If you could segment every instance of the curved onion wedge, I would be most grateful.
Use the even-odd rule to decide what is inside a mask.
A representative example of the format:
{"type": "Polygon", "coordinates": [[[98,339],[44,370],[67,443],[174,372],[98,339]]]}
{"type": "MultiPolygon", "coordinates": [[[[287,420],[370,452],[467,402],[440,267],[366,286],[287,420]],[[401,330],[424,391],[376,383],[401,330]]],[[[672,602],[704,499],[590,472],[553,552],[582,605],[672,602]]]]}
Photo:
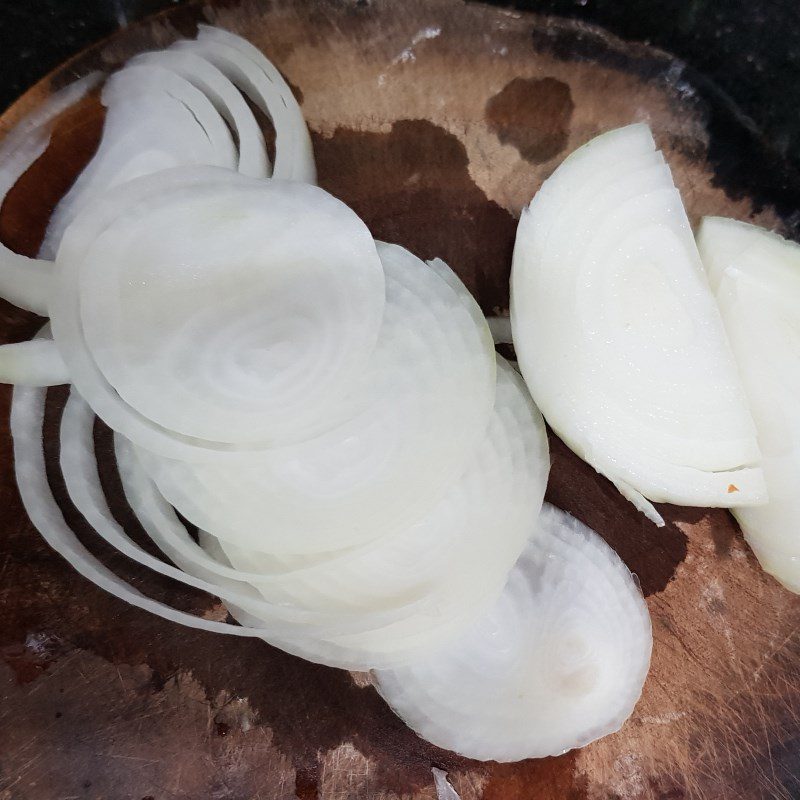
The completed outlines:
{"type": "Polygon", "coordinates": [[[769,504],[750,508],[737,508],[734,513],[748,541],[763,567],[792,591],[800,592],[800,417],[797,410],[800,383],[800,246],[757,227],[729,219],[705,218],[698,232],[698,246],[709,275],[746,390],[758,432],[769,499],[769,504]]]}
{"type": "Polygon", "coordinates": [[[386,281],[386,306],[377,346],[363,374],[354,380],[351,392],[334,416],[344,421],[314,439],[241,458],[234,464],[190,463],[142,455],[142,461],[167,499],[195,524],[232,543],[252,549],[299,554],[339,549],[406,528],[428,510],[460,472],[486,429],[494,399],[495,357],[488,330],[477,304],[446,265],[431,269],[402,247],[378,243],[386,281]]]}
{"type": "Polygon", "coordinates": [[[680,196],[646,126],[636,125],[600,136],[571,155],[545,183],[520,220],[512,269],[511,314],[514,344],[523,374],[547,421],[574,451],[621,487],[657,520],[658,516],[646,500],[690,505],[735,506],[765,502],[766,496],[755,431],[716,305],[706,282],[680,196]]]}
{"type": "Polygon", "coordinates": [[[69,373],[52,339],[39,338],[34,340],[0,346],[0,383],[4,383],[31,386],[49,386],[70,383],[69,373]]]}
{"type": "Polygon", "coordinates": [[[109,78],[104,87],[101,100],[107,109],[101,142],[95,155],[57,206],[51,218],[41,250],[41,256],[53,258],[66,228],[88,204],[104,191],[134,178],[179,166],[195,164],[236,168],[237,158],[234,142],[223,120],[204,93],[183,77],[158,65],[130,64],[109,78]]]}
{"type": "Polygon", "coordinates": [[[652,641],[649,614],[634,577],[599,536],[566,513],[545,504],[534,535],[511,573],[503,593],[492,609],[475,623],[460,637],[427,658],[398,669],[376,673],[378,690],[397,714],[417,733],[438,746],[478,759],[506,761],[560,754],[617,730],[631,713],[639,697],[649,666],[652,641]]]}
{"type": "MultiPolygon", "coordinates": [[[[38,107],[36,111],[22,119],[6,136],[0,145],[0,204],[24,172],[45,152],[49,142],[50,128],[55,118],[86,95],[101,81],[103,73],[94,72],[55,93],[38,107]]],[[[53,265],[47,260],[30,258],[13,252],[4,245],[0,243],[0,297],[20,307],[46,316],[48,312],[47,303],[51,288],[53,265]]]]}
{"type": "Polygon", "coordinates": [[[77,389],[103,420],[132,441],[161,454],[190,459],[209,458],[231,449],[262,447],[302,437],[327,426],[327,411],[361,373],[376,340],[384,306],[384,281],[380,260],[368,230],[351,210],[317,187],[292,182],[257,180],[212,167],[196,167],[164,171],[131,181],[96,199],[67,230],[58,253],[59,275],[50,311],[54,335],[77,389]]]}

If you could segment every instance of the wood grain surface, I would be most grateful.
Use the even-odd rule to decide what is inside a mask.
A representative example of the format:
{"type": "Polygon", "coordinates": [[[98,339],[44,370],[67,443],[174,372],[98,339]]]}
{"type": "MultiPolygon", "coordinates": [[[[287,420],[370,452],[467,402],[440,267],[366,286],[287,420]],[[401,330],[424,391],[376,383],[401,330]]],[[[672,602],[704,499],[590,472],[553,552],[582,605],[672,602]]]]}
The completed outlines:
{"type": "MultiPolygon", "coordinates": [[[[655,640],[651,672],[635,714],[619,733],[562,757],[504,765],[469,761],[421,741],[388,711],[363,676],[308,664],[254,640],[235,640],[178,627],[125,605],[82,579],[45,545],[27,520],[16,492],[7,424],[10,390],[1,387],[0,409],[0,800],[110,799],[114,800],[435,798],[431,766],[443,767],[463,800],[548,800],[670,798],[799,798],[800,786],[800,601],[761,572],[726,511],[660,507],[668,526],[657,530],[620,497],[614,488],[552,436],[553,467],[547,498],[599,531],[638,575],[652,614],[655,640]]],[[[453,266],[489,313],[507,309],[511,249],[519,211],[568,152],[601,131],[637,120],[648,120],[668,158],[693,220],[712,212],[792,229],[791,186],[777,164],[758,160],[757,139],[729,109],[716,107],[680,62],[644,46],[627,44],[582,24],[513,13],[455,0],[298,0],[291,2],[227,2],[188,4],[118,34],[72,60],[21,98],[0,120],[0,135],[52,91],[94,68],[112,69],[140,50],[165,45],[204,19],[241,33],[265,50],[295,87],[313,135],[321,185],[355,208],[377,237],[406,245],[423,258],[442,256],[453,266]]],[[[49,150],[10,193],[0,212],[0,238],[23,253],[34,254],[52,207],[94,151],[102,125],[103,111],[95,95],[61,117],[49,150]]],[[[219,602],[144,571],[105,547],[69,506],[57,469],[57,424],[63,389],[49,397],[46,444],[55,492],[84,543],[140,590],[187,610],[224,619],[219,602]]],[[[116,514],[137,538],[136,523],[120,498],[107,430],[97,426],[104,480],[116,514]]],[[[29,337],[42,320],[0,303],[0,342],[29,337]]]]}

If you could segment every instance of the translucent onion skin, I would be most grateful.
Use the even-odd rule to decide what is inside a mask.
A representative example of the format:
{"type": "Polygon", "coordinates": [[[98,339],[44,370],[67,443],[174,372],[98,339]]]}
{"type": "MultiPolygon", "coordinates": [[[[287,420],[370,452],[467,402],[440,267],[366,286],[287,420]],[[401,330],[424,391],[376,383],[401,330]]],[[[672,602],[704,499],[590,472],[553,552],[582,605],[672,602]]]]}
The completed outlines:
{"type": "Polygon", "coordinates": [[[734,514],[763,568],[793,592],[800,593],[800,415],[798,408],[800,388],[800,245],[755,226],[729,219],[710,217],[703,220],[698,232],[697,242],[721,311],[758,430],[769,501],[765,506],[734,508],[734,514]]]}
{"type": "Polygon", "coordinates": [[[534,535],[511,573],[503,593],[491,611],[478,620],[459,638],[430,656],[396,670],[375,672],[377,689],[396,713],[419,735],[438,746],[480,760],[512,761],[560,754],[618,730],[631,713],[639,697],[649,666],[652,643],[650,618],[636,580],[607,544],[595,533],[564,512],[545,504],[534,535]]]}
{"type": "Polygon", "coordinates": [[[603,134],[572,154],[544,184],[520,219],[514,253],[511,284],[511,318],[514,344],[520,367],[536,402],[557,434],[581,457],[614,482],[657,522],[660,518],[649,501],[687,505],[729,507],[764,503],[766,493],[755,429],[718,310],[708,286],[679,193],[646,125],[636,125],[603,134]]]}

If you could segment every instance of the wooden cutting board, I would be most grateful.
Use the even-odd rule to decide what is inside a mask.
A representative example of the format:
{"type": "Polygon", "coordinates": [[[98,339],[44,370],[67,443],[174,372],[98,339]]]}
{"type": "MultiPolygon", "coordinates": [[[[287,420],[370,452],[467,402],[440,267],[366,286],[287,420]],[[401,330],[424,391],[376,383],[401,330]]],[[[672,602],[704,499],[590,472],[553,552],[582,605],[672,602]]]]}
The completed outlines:
{"type": "MultiPolygon", "coordinates": [[[[553,468],[547,498],[599,531],[638,575],[652,614],[655,640],[651,673],[634,715],[619,733],[560,757],[505,765],[477,763],[440,750],[419,739],[390,713],[363,677],[306,663],[254,640],[234,640],[178,627],[123,604],[82,579],[43,543],[26,518],[15,489],[7,421],[10,391],[1,387],[0,409],[0,800],[216,798],[267,799],[435,798],[431,766],[443,767],[463,800],[615,798],[799,798],[800,789],[800,601],[760,571],[732,519],[725,511],[663,507],[666,529],[651,526],[603,479],[552,436],[553,468]]],[[[183,6],[118,34],[76,57],[28,92],[0,120],[0,134],[54,90],[93,68],[113,69],[134,53],[192,33],[198,19],[220,24],[248,37],[275,61],[295,88],[312,131],[321,185],[355,208],[379,238],[407,245],[423,258],[442,256],[455,268],[489,313],[506,309],[511,251],[518,212],[567,153],[599,132],[637,120],[648,120],[668,158],[691,215],[722,214],[785,227],[800,185],[706,82],[663,53],[621,41],[584,25],[447,0],[298,0],[292,3],[237,1],[183,6]]],[[[34,254],[52,207],[94,151],[102,124],[102,109],[94,96],[60,119],[49,150],[10,193],[0,213],[0,238],[23,253],[34,254]]],[[[187,610],[218,617],[225,614],[214,600],[144,572],[101,545],[64,499],[63,485],[54,472],[54,488],[84,541],[139,589],[187,610]]],[[[0,307],[0,342],[30,337],[41,321],[4,303],[0,307]]],[[[118,513],[136,529],[119,497],[105,431],[98,429],[107,487],[118,513]]],[[[60,390],[52,392],[46,449],[55,466],[60,390]]]]}

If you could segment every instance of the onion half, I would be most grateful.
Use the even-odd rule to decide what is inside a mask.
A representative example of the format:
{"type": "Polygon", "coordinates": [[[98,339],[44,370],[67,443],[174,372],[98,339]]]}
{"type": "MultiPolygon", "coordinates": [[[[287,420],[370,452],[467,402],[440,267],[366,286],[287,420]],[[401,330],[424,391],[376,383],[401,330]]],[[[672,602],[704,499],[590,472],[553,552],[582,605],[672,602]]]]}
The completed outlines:
{"type": "Polygon", "coordinates": [[[511,317],[514,343],[522,373],[547,421],[575,452],[621,487],[638,505],[657,517],[649,501],[727,507],[764,503],[766,494],[755,430],[719,314],[706,281],[681,199],[646,125],[635,125],[605,134],[576,151],[550,177],[522,215],[515,244],[511,290],[511,317]]]}
{"type": "Polygon", "coordinates": [[[800,246],[755,226],[729,219],[711,217],[704,219],[698,232],[698,245],[721,311],[758,430],[769,501],[765,506],[734,508],[734,513],[750,545],[764,568],[792,591],[800,593],[800,416],[796,410],[800,390],[800,246]]]}

